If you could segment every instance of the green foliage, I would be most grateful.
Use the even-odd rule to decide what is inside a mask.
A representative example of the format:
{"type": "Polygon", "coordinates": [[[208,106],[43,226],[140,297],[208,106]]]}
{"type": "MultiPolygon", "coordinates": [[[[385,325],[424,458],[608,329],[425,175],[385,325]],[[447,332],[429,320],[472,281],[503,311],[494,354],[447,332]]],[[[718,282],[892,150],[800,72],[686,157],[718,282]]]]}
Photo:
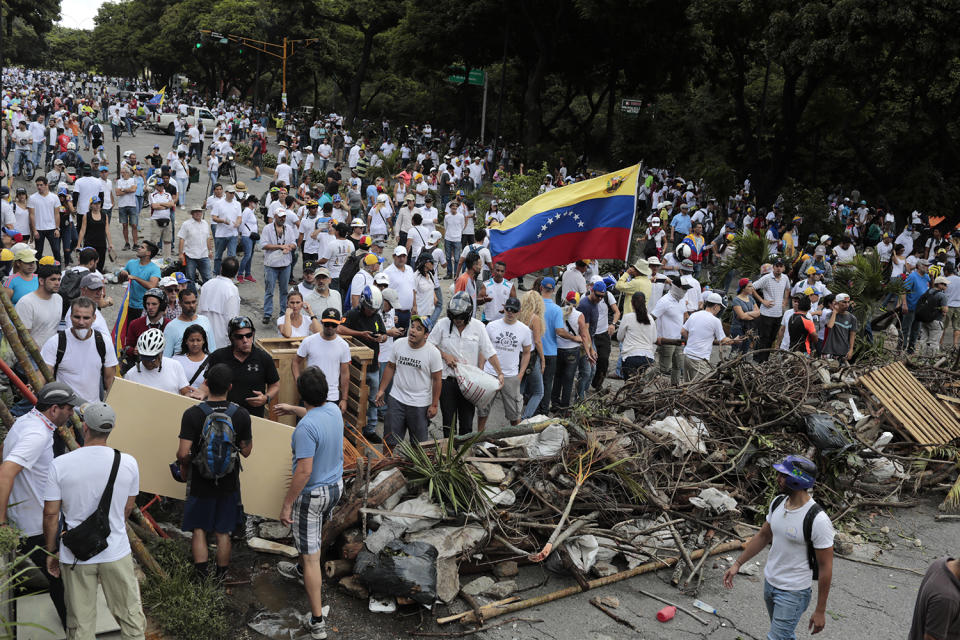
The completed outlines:
{"type": "Polygon", "coordinates": [[[375,167],[371,166],[368,170],[366,178],[368,182],[372,182],[377,178],[384,178],[385,183],[384,190],[392,195],[393,178],[400,170],[400,152],[398,148],[389,156],[384,156],[378,151],[376,152],[382,163],[375,167]]]}
{"type": "MultiPolygon", "coordinates": [[[[513,174],[493,186],[493,196],[498,202],[499,209],[506,215],[529,200],[537,196],[545,175],[550,172],[545,161],[539,170],[529,170],[524,174],[513,174]]],[[[489,207],[484,204],[485,208],[482,213],[485,214],[489,207]]],[[[481,213],[478,207],[478,215],[481,213]]]]}
{"type": "Polygon", "coordinates": [[[239,142],[234,147],[236,159],[239,163],[244,164],[250,160],[252,152],[251,146],[247,143],[239,142]]]}
{"type": "Polygon", "coordinates": [[[263,166],[267,168],[275,168],[277,164],[277,158],[275,154],[269,153],[265,153],[263,156],[263,166]]]}
{"type": "Polygon", "coordinates": [[[759,274],[761,265],[770,262],[769,248],[764,237],[749,231],[740,230],[734,239],[735,249],[733,255],[723,261],[713,275],[714,285],[719,288],[730,270],[734,269],[741,277],[754,277],[759,274]]]}
{"type": "MultiPolygon", "coordinates": [[[[0,608],[6,609],[10,604],[19,600],[20,596],[10,597],[28,578],[28,574],[35,570],[28,556],[37,548],[29,549],[24,553],[16,553],[21,540],[22,533],[16,526],[8,525],[0,528],[0,556],[5,560],[4,571],[0,578],[0,608]]],[[[8,620],[0,616],[0,638],[13,638],[17,636],[19,627],[38,629],[48,633],[54,632],[38,624],[26,621],[8,620]]]]}
{"type": "Polygon", "coordinates": [[[481,434],[478,434],[457,446],[453,437],[447,438],[445,446],[438,444],[429,452],[418,443],[410,443],[407,439],[400,443],[399,452],[409,461],[403,469],[411,485],[425,488],[429,496],[441,509],[444,514],[485,513],[489,508],[489,500],[485,489],[488,485],[482,475],[472,469],[463,459],[478,441],[481,434]]]}
{"type": "Polygon", "coordinates": [[[856,255],[851,263],[836,268],[830,288],[833,293],[846,293],[850,295],[853,305],[850,310],[857,318],[861,327],[876,315],[881,300],[888,294],[898,296],[906,292],[902,279],[892,280],[888,278],[874,251],[869,253],[856,255]]]}
{"type": "Polygon", "coordinates": [[[159,541],[151,550],[156,560],[166,571],[169,577],[165,579],[149,575],[142,591],[142,597],[145,610],[153,621],[170,637],[180,640],[191,640],[198,638],[213,640],[224,640],[230,636],[232,612],[228,611],[228,603],[224,588],[214,579],[198,580],[190,557],[190,550],[179,541],[168,539],[159,541]]]}

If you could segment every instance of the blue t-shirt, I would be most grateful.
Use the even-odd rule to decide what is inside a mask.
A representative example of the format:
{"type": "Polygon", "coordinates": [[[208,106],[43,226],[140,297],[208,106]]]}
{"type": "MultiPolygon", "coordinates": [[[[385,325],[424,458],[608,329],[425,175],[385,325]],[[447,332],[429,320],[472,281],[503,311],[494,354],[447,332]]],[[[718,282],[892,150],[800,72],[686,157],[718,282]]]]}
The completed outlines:
{"type": "Polygon", "coordinates": [[[563,318],[561,308],[552,300],[544,300],[544,333],[542,337],[542,344],[544,351],[544,356],[557,356],[557,343],[556,328],[563,328],[563,318]]]}
{"type": "Polygon", "coordinates": [[[930,283],[930,279],[928,274],[921,275],[918,271],[914,270],[907,277],[905,281],[905,286],[907,290],[906,299],[909,311],[915,311],[917,303],[922,295],[929,289],[930,283]]]}
{"type": "Polygon", "coordinates": [[[39,284],[39,280],[35,272],[27,280],[20,274],[10,275],[7,279],[4,286],[13,290],[12,302],[15,304],[25,295],[38,289],[39,284]]]}
{"type": "Polygon", "coordinates": [[[371,184],[366,189],[366,196],[368,204],[376,202],[377,196],[378,198],[378,193],[377,189],[375,185],[371,184]]]}
{"type": "Polygon", "coordinates": [[[669,224],[676,232],[685,236],[691,231],[691,218],[688,214],[676,214],[669,224]]]}
{"type": "Polygon", "coordinates": [[[188,327],[194,324],[199,325],[205,330],[209,352],[211,353],[219,348],[228,345],[217,345],[211,323],[207,317],[199,314],[193,321],[183,321],[178,318],[169,322],[164,329],[164,336],[165,344],[163,356],[168,357],[181,353],[183,335],[188,327]]]}
{"type": "MultiPolygon", "coordinates": [[[[151,261],[144,265],[141,264],[139,259],[134,258],[127,262],[124,268],[128,274],[149,281],[152,277],[161,278],[161,268],[151,261]]],[[[139,309],[143,309],[143,295],[147,289],[138,283],[130,280],[130,295],[129,308],[139,309]]]]}
{"type": "Polygon", "coordinates": [[[318,201],[318,205],[321,211],[323,206],[326,202],[330,202],[332,204],[333,200],[331,195],[325,192],[321,196],[318,201]]]}
{"type": "Polygon", "coordinates": [[[323,406],[310,409],[298,423],[292,436],[293,463],[292,468],[295,473],[299,459],[313,458],[313,465],[311,475],[302,493],[308,493],[322,486],[336,484],[343,478],[343,420],[342,415],[336,403],[326,402],[323,406]]]}
{"type": "Polygon", "coordinates": [[[582,298],[577,308],[584,316],[589,328],[589,335],[595,335],[597,324],[599,320],[599,304],[594,303],[590,300],[589,295],[584,295],[582,298]]]}

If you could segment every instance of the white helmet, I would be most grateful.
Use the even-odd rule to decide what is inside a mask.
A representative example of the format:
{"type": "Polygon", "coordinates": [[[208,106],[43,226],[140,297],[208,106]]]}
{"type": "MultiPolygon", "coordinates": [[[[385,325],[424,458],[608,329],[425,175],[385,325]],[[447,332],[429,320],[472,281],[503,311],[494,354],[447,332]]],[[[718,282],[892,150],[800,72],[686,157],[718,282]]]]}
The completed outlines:
{"type": "Polygon", "coordinates": [[[123,153],[123,158],[128,158],[135,153],[131,150],[128,150],[123,153]]]}
{"type": "Polygon", "coordinates": [[[681,262],[686,259],[690,259],[692,254],[692,249],[688,244],[682,243],[676,246],[674,254],[678,262],[681,262]]]}
{"type": "Polygon", "coordinates": [[[69,142],[67,145],[67,149],[68,151],[77,149],[76,148],[76,144],[72,142],[69,142]]]}
{"type": "Polygon", "coordinates": [[[376,287],[366,286],[360,296],[360,303],[361,307],[366,307],[378,312],[382,307],[383,300],[381,291],[376,287]]]}
{"type": "Polygon", "coordinates": [[[163,352],[165,345],[164,335],[162,331],[156,328],[151,328],[140,335],[137,341],[137,347],[138,355],[143,356],[157,356],[163,352]]]}

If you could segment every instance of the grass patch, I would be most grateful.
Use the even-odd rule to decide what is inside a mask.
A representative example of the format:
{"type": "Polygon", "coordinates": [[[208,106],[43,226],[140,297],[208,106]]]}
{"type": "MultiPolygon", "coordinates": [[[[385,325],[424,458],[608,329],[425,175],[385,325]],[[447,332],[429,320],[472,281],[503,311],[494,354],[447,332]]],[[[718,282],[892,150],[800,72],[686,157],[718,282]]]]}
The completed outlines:
{"type": "Polygon", "coordinates": [[[142,591],[143,604],[146,612],[168,636],[182,640],[193,640],[197,638],[212,640],[224,640],[232,635],[232,631],[226,595],[219,583],[210,578],[201,582],[196,579],[189,548],[176,540],[161,540],[150,548],[156,560],[169,573],[169,579],[162,579],[149,575],[142,591]]]}

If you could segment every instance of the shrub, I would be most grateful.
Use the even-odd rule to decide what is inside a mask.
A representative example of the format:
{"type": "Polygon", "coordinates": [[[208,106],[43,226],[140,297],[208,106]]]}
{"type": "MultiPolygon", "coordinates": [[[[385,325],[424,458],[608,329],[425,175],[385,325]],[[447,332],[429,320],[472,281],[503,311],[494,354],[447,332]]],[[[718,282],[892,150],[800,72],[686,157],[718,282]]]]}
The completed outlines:
{"type": "Polygon", "coordinates": [[[271,153],[267,153],[263,155],[263,163],[264,167],[274,169],[278,164],[276,155],[271,153]]]}
{"type": "Polygon", "coordinates": [[[250,159],[252,151],[251,146],[245,143],[239,143],[234,146],[237,161],[242,164],[247,163],[250,159]]]}

